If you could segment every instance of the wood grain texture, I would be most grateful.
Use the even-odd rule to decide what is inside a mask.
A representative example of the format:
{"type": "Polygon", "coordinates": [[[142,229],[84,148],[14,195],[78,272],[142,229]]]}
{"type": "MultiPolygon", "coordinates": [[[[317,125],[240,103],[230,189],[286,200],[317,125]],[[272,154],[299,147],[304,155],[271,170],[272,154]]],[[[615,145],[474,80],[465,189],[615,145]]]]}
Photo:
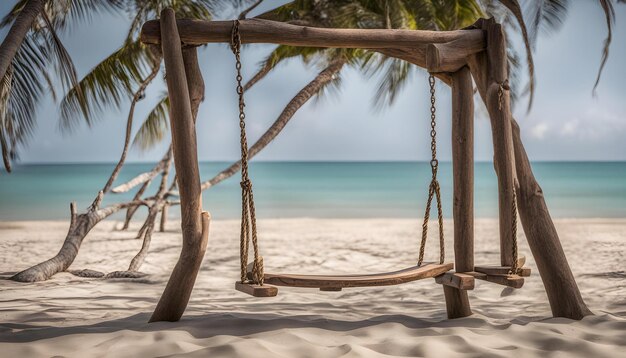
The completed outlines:
{"type": "MultiPolygon", "coordinates": [[[[486,45],[486,34],[481,30],[432,31],[389,29],[336,29],[301,26],[260,19],[240,20],[240,30],[242,43],[271,43],[295,46],[348,48],[364,48],[378,51],[386,55],[403,59],[419,66],[427,68],[432,72],[453,72],[465,65],[468,56],[484,50],[486,45]],[[428,50],[428,44],[441,44],[432,49],[428,50]],[[429,61],[427,54],[431,56],[429,61]]],[[[207,21],[183,19],[177,21],[182,43],[189,45],[201,45],[214,42],[229,43],[231,39],[232,21],[207,21]]],[[[158,19],[144,23],[141,34],[141,41],[148,44],[160,44],[160,28],[158,19]]]]}
{"type": "Polygon", "coordinates": [[[184,60],[174,12],[169,8],[162,11],[161,15],[162,51],[165,64],[167,85],[170,102],[170,121],[174,159],[179,189],[183,243],[180,257],[149,322],[160,321],[176,321],[180,319],[187,305],[207,246],[208,238],[209,214],[202,211],[201,193],[197,154],[196,133],[186,72],[200,74],[199,70],[185,69],[185,64],[194,64],[193,59],[184,60]]]}
{"type": "Polygon", "coordinates": [[[253,284],[247,283],[243,283],[239,281],[235,283],[235,289],[239,291],[250,295],[256,297],[275,297],[278,292],[278,288],[274,286],[266,284],[262,285],[253,284]]]}
{"type": "Polygon", "coordinates": [[[473,290],[475,286],[475,281],[473,276],[467,274],[461,273],[452,272],[448,272],[435,278],[436,283],[444,285],[455,288],[461,290],[473,290]]]}
{"type": "MultiPolygon", "coordinates": [[[[517,193],[517,204],[521,220],[528,243],[536,263],[548,297],[553,316],[574,319],[580,319],[592,313],[587,307],[581,295],[568,263],[557,232],[549,213],[542,191],[533,174],[531,165],[522,143],[519,128],[515,121],[511,116],[515,159],[516,163],[517,193]]],[[[478,90],[483,101],[487,103],[488,89],[488,64],[486,52],[482,52],[469,57],[468,63],[478,90]]],[[[481,19],[473,26],[477,28],[482,28],[487,20],[481,19]]]]}
{"type": "Polygon", "coordinates": [[[473,271],[474,264],[474,131],[473,85],[470,72],[466,66],[452,74],[452,142],[453,180],[453,203],[454,237],[455,268],[457,272],[473,271]]]}
{"type": "Polygon", "coordinates": [[[524,283],[524,278],[518,275],[490,275],[478,272],[466,272],[466,274],[470,275],[477,279],[501,285],[518,289],[522,287],[524,283]]]}
{"type": "MultiPolygon", "coordinates": [[[[510,272],[511,268],[510,266],[476,266],[474,269],[475,272],[483,273],[489,275],[506,275],[510,272]]],[[[529,277],[531,274],[531,269],[527,267],[519,267],[517,275],[524,277],[529,277]]]]}
{"type": "Polygon", "coordinates": [[[486,93],[483,99],[487,107],[491,123],[494,152],[494,165],[498,180],[499,225],[501,266],[511,266],[513,245],[512,228],[513,218],[512,214],[515,176],[515,161],[513,153],[513,144],[511,130],[510,94],[508,90],[503,90],[500,98],[501,85],[508,79],[508,61],[506,53],[506,43],[502,27],[492,19],[487,19],[479,23],[487,33],[488,43],[486,54],[487,70],[481,69],[483,71],[479,76],[475,76],[477,84],[482,81],[486,88],[486,93]]]}
{"type": "MultiPolygon", "coordinates": [[[[457,272],[473,271],[474,262],[474,213],[473,209],[474,157],[474,120],[473,85],[469,68],[464,66],[459,70],[450,74],[452,99],[452,142],[453,180],[453,210],[455,267],[457,272]]],[[[444,284],[444,293],[448,315],[457,318],[472,314],[467,292],[463,285],[470,286],[473,290],[474,282],[473,277],[454,276],[454,274],[447,274],[436,282],[444,284]],[[459,308],[455,305],[467,305],[459,308]]]]}
{"type": "Polygon", "coordinates": [[[429,263],[417,268],[417,266],[393,272],[361,275],[311,275],[279,274],[265,273],[264,278],[264,282],[272,285],[281,286],[311,288],[331,288],[335,289],[340,288],[378,286],[397,285],[421,279],[436,277],[454,268],[452,263],[437,264],[429,263]]]}
{"type": "Polygon", "coordinates": [[[447,315],[449,319],[461,318],[470,316],[472,313],[469,302],[469,299],[467,295],[467,291],[457,289],[443,284],[444,295],[446,303],[447,315]]]}
{"type": "Polygon", "coordinates": [[[553,315],[557,317],[564,317],[572,319],[581,319],[585,316],[593,314],[586,305],[579,290],[560,242],[558,234],[549,213],[542,190],[534,176],[530,162],[521,141],[520,130],[514,119],[512,125],[515,149],[518,184],[518,196],[517,200],[520,217],[528,242],[546,291],[553,315]]]}
{"type": "MultiPolygon", "coordinates": [[[[469,30],[437,31],[390,29],[342,29],[301,26],[263,19],[240,20],[240,30],[242,43],[270,43],[296,46],[319,47],[354,48],[411,48],[417,45],[425,45],[433,43],[446,43],[458,40],[463,41],[456,44],[458,48],[466,49],[468,54],[480,51],[485,48],[485,34],[479,29],[469,30]]],[[[200,45],[217,42],[230,43],[233,21],[210,21],[186,19],[178,19],[177,23],[181,41],[186,44],[193,45],[200,45]]],[[[159,44],[161,40],[161,27],[158,19],[145,22],[141,31],[141,41],[148,44],[159,44]]]]}

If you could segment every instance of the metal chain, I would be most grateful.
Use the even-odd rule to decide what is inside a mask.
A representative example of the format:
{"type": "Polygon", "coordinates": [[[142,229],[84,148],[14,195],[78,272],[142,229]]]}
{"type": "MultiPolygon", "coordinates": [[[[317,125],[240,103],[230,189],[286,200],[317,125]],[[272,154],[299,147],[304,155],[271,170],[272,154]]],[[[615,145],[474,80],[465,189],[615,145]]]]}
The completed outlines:
{"type": "Polygon", "coordinates": [[[428,196],[422,228],[422,234],[418,262],[418,266],[422,266],[423,262],[428,231],[428,223],[430,216],[430,212],[433,196],[435,196],[437,203],[439,231],[440,257],[439,263],[442,264],[445,258],[445,249],[443,225],[443,216],[441,202],[440,186],[437,177],[438,167],[436,134],[436,107],[435,84],[435,78],[432,74],[429,77],[430,93],[431,133],[430,131],[431,140],[431,160],[430,162],[432,174],[432,178],[429,187],[428,196]]]}
{"type": "Polygon", "coordinates": [[[240,239],[241,282],[248,282],[247,273],[247,266],[249,246],[249,242],[252,241],[254,256],[253,269],[252,267],[253,283],[263,285],[263,262],[259,253],[254,199],[251,180],[249,179],[248,162],[248,146],[246,134],[244,90],[242,85],[241,62],[240,55],[241,39],[239,29],[239,21],[234,19],[231,37],[231,49],[234,54],[236,62],[235,66],[237,74],[236,77],[237,85],[236,89],[239,99],[239,119],[240,133],[241,155],[241,175],[242,201],[242,215],[240,239]]]}
{"type": "MultiPolygon", "coordinates": [[[[511,227],[512,235],[512,253],[511,251],[512,258],[511,269],[509,270],[509,274],[513,275],[518,273],[519,270],[517,261],[518,257],[517,227],[517,201],[515,183],[512,188],[513,197],[512,198],[512,229],[511,227]]],[[[507,80],[505,80],[499,84],[498,93],[498,107],[500,111],[502,111],[504,95],[504,90],[508,91],[510,88],[507,80]]]]}

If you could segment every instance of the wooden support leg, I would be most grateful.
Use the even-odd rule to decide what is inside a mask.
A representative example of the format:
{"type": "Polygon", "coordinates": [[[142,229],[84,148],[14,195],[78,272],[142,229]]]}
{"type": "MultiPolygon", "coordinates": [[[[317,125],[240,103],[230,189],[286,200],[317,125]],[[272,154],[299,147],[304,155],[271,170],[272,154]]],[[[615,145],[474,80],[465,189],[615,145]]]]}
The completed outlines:
{"type": "Polygon", "coordinates": [[[444,294],[446,303],[447,315],[449,319],[466,317],[472,315],[468,296],[466,290],[460,290],[446,285],[442,285],[444,290],[444,294]]]}
{"type": "MultiPolygon", "coordinates": [[[[453,169],[453,184],[454,188],[453,201],[454,235],[455,268],[456,272],[472,272],[474,267],[473,186],[474,181],[473,170],[474,163],[473,148],[474,127],[473,86],[470,71],[466,66],[451,74],[452,96],[452,147],[453,169]]],[[[467,290],[455,288],[447,285],[443,285],[448,317],[453,318],[465,317],[472,314],[468,297],[467,290]]]]}
{"type": "MultiPolygon", "coordinates": [[[[485,53],[480,53],[470,57],[468,61],[472,74],[481,97],[486,104],[491,118],[500,118],[500,120],[508,120],[508,127],[512,132],[512,142],[514,146],[514,153],[516,176],[518,183],[518,198],[517,202],[521,221],[532,253],[536,263],[548,297],[553,316],[574,319],[580,319],[587,315],[592,314],[584,302],[569,266],[543,196],[542,190],[534,177],[530,163],[520,138],[519,129],[510,112],[508,93],[505,97],[503,108],[508,114],[504,118],[496,117],[499,110],[497,102],[493,102],[489,66],[493,66],[485,53]]],[[[489,32],[501,32],[501,28],[491,20],[480,19],[474,26],[489,32]]],[[[492,47],[494,43],[494,38],[493,34],[488,37],[488,47],[492,47]]],[[[495,37],[500,43],[500,48],[505,47],[504,41],[497,33],[495,37]]],[[[503,65],[499,68],[506,65],[506,58],[502,58],[503,65]]]]}
{"type": "Polygon", "coordinates": [[[152,316],[149,322],[160,321],[176,321],[180,319],[187,305],[207,246],[208,236],[209,214],[202,212],[202,205],[197,153],[196,134],[184,61],[174,11],[168,8],[161,12],[161,42],[166,71],[166,79],[170,103],[170,120],[175,167],[179,186],[183,243],[180,257],[152,316]]]}

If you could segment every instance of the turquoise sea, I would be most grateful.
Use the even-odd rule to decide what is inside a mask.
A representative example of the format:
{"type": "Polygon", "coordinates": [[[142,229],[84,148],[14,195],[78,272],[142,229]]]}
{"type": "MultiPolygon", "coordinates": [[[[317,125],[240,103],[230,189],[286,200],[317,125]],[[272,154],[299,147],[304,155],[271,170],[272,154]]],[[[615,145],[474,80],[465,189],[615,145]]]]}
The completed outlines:
{"type": "MultiPolygon", "coordinates": [[[[372,217],[421,217],[423,213],[430,175],[429,165],[425,162],[256,162],[251,164],[251,173],[254,185],[258,216],[265,218],[288,217],[336,217],[349,218],[372,217]]],[[[112,170],[113,164],[57,164],[51,165],[18,165],[12,174],[0,173],[0,220],[66,219],[69,215],[69,201],[76,201],[81,209],[88,206],[112,170]]],[[[609,217],[626,218],[626,162],[539,162],[533,164],[535,174],[544,191],[548,205],[554,217],[609,217]]],[[[203,200],[205,210],[209,210],[215,219],[238,218],[240,211],[239,173],[228,180],[204,192],[203,200]]],[[[495,217],[497,213],[497,185],[492,163],[484,162],[475,165],[475,211],[477,217],[495,217]]],[[[451,163],[441,163],[440,175],[445,215],[451,217],[451,163]]],[[[119,184],[141,172],[149,170],[153,164],[126,164],[117,182],[119,184]]],[[[200,165],[203,180],[210,178],[230,163],[223,162],[208,162],[200,165]]],[[[133,192],[125,194],[108,194],[105,203],[130,199],[133,192]]],[[[149,190],[156,190],[158,183],[153,183],[149,190]]],[[[170,210],[173,216],[178,214],[178,208],[170,210]]]]}

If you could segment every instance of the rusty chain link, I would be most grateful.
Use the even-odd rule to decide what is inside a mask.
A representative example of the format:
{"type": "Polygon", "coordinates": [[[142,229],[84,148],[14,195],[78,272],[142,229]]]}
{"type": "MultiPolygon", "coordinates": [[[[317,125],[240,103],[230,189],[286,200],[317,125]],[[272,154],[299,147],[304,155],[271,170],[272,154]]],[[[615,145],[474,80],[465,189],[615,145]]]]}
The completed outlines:
{"type": "Polygon", "coordinates": [[[437,204],[439,231],[440,256],[439,263],[442,264],[445,258],[445,249],[443,225],[443,218],[441,202],[440,186],[437,177],[438,167],[439,163],[437,158],[436,127],[436,107],[435,84],[435,78],[432,74],[429,76],[430,96],[430,104],[431,130],[430,134],[431,138],[431,160],[430,162],[432,174],[432,178],[429,187],[428,196],[422,228],[422,234],[418,262],[418,266],[422,266],[423,262],[428,231],[428,224],[433,197],[436,196],[437,204]]]}

